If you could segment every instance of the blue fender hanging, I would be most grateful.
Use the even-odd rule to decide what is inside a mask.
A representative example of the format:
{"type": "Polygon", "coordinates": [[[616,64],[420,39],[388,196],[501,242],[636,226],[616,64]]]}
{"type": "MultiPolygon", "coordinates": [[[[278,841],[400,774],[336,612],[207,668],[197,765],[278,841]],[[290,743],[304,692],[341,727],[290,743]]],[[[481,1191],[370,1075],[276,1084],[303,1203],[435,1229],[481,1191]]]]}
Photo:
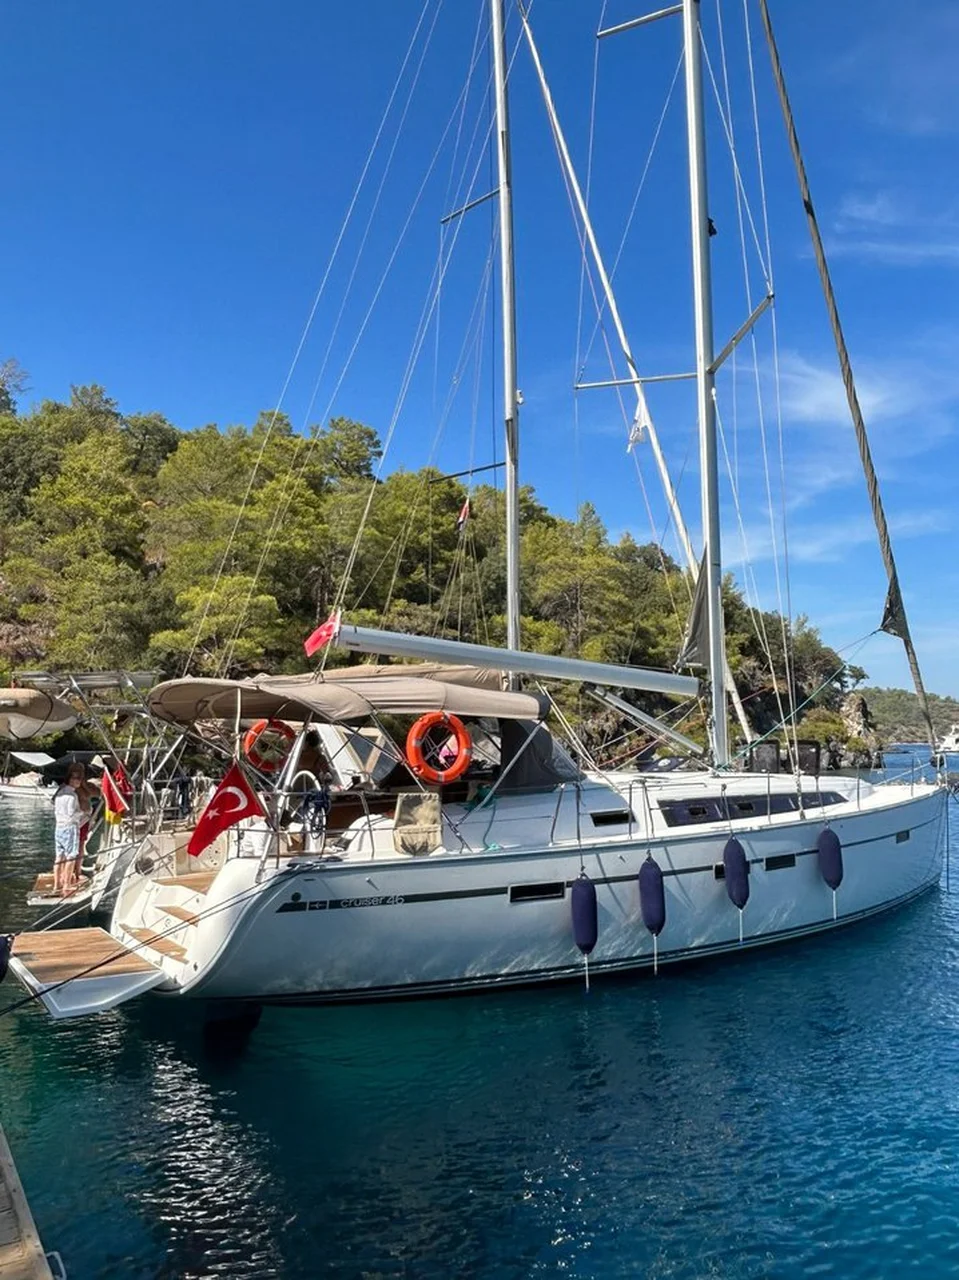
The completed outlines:
{"type": "Polygon", "coordinates": [[[644,925],[654,938],[662,932],[666,919],[666,912],[663,873],[660,867],[650,854],[642,865],[638,876],[641,912],[644,925]]]}
{"type": "Polygon", "coordinates": [[[835,892],[842,883],[844,871],[841,843],[833,830],[827,827],[821,831],[817,840],[818,861],[820,872],[827,886],[835,892]]]}
{"type": "Polygon", "coordinates": [[[10,957],[14,940],[14,935],[0,935],[0,982],[2,982],[6,976],[8,969],[10,957]]]}
{"type": "Polygon", "coordinates": [[[571,893],[571,904],[573,935],[575,943],[584,956],[588,956],[596,945],[598,934],[598,914],[596,888],[583,871],[577,880],[573,882],[571,893]]]}
{"type": "Polygon", "coordinates": [[[726,843],[723,853],[723,862],[727,894],[735,906],[742,911],[748,901],[750,892],[748,863],[742,844],[733,836],[726,843]]]}

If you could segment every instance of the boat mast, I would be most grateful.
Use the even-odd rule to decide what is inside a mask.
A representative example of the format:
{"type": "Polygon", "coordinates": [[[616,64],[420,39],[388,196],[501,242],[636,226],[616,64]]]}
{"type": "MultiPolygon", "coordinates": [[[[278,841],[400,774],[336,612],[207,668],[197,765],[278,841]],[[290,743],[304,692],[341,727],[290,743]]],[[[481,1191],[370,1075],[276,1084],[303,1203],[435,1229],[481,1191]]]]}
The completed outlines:
{"type": "MultiPolygon", "coordinates": [[[[592,222],[551,93],[524,5],[520,3],[520,14],[562,167],[579,214],[585,240],[591,254],[610,315],[630,376],[637,403],[635,422],[645,429],[662,484],[668,508],[691,574],[695,583],[700,571],[700,562],[694,551],[652,417],[649,411],[641,379],[630,347],[611,282],[599,246],[592,222]]],[[[754,735],[724,654],[724,671],[725,681],[746,741],[751,741],[754,735]]]]}
{"type": "Polygon", "coordinates": [[[519,395],[517,388],[515,298],[510,148],[506,67],[504,0],[490,0],[491,34],[493,53],[496,118],[503,361],[503,382],[505,438],[506,566],[507,649],[520,650],[520,629],[521,601],[519,567],[520,524],[519,519],[518,438],[519,395]]]}
{"type": "Polygon", "coordinates": [[[710,225],[708,216],[700,25],[700,0],[683,0],[684,57],[685,69],[695,323],[697,402],[700,445],[703,526],[709,642],[709,671],[711,682],[711,730],[714,764],[722,766],[729,760],[724,671],[725,667],[717,449],[714,390],[711,276],[709,249],[710,225]]]}

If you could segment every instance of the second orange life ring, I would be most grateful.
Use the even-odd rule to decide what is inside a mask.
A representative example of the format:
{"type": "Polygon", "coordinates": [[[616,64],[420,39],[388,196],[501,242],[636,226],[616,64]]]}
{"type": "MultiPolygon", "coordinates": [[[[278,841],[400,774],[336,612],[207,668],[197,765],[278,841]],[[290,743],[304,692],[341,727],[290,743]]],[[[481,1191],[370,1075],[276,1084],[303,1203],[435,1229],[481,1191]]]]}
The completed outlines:
{"type": "Polygon", "coordinates": [[[252,766],[262,772],[270,773],[275,771],[285,758],[296,736],[294,730],[284,722],[273,719],[258,719],[244,735],[242,747],[244,754],[252,766]]]}
{"type": "Polygon", "coordinates": [[[431,712],[420,717],[411,728],[406,738],[406,758],[414,774],[427,783],[442,784],[454,781],[464,774],[472,758],[472,741],[469,733],[462,721],[456,716],[445,712],[431,712]],[[455,751],[449,764],[444,767],[436,767],[445,764],[442,757],[449,747],[449,742],[440,741],[438,736],[432,732],[438,728],[443,729],[446,739],[455,742],[455,751]]]}

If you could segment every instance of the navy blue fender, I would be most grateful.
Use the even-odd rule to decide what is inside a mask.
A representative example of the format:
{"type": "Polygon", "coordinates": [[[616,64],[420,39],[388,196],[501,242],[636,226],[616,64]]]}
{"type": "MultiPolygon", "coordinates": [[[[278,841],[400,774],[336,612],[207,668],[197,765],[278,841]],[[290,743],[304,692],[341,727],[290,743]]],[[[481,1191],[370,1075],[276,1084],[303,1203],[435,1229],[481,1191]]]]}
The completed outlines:
{"type": "Polygon", "coordinates": [[[0,983],[4,980],[8,971],[10,957],[14,940],[14,935],[0,935],[0,983]]]}
{"type": "Polygon", "coordinates": [[[748,863],[742,844],[733,836],[726,843],[723,853],[723,862],[727,894],[735,906],[742,910],[748,902],[750,892],[748,863]]]}
{"type": "Polygon", "coordinates": [[[584,871],[573,884],[571,891],[571,905],[573,934],[575,943],[584,956],[588,956],[596,945],[598,934],[598,914],[596,888],[584,871]]]}
{"type": "Polygon", "coordinates": [[[842,882],[844,873],[841,843],[832,828],[825,828],[819,835],[817,842],[818,859],[820,872],[827,885],[834,891],[838,889],[842,882]]]}
{"type": "Polygon", "coordinates": [[[663,872],[655,860],[650,854],[641,866],[638,877],[641,911],[643,922],[648,931],[656,938],[662,932],[666,921],[666,911],[663,872]]]}

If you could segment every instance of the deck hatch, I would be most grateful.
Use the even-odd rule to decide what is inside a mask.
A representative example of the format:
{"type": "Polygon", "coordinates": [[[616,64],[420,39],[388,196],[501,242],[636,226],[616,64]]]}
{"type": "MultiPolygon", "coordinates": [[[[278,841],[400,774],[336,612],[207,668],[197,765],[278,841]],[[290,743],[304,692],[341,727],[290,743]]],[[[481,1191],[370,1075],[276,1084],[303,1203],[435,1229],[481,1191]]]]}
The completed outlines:
{"type": "Polygon", "coordinates": [[[616,810],[592,812],[590,814],[594,826],[598,827],[614,825],[620,825],[629,823],[631,819],[630,811],[626,809],[616,810]]]}

